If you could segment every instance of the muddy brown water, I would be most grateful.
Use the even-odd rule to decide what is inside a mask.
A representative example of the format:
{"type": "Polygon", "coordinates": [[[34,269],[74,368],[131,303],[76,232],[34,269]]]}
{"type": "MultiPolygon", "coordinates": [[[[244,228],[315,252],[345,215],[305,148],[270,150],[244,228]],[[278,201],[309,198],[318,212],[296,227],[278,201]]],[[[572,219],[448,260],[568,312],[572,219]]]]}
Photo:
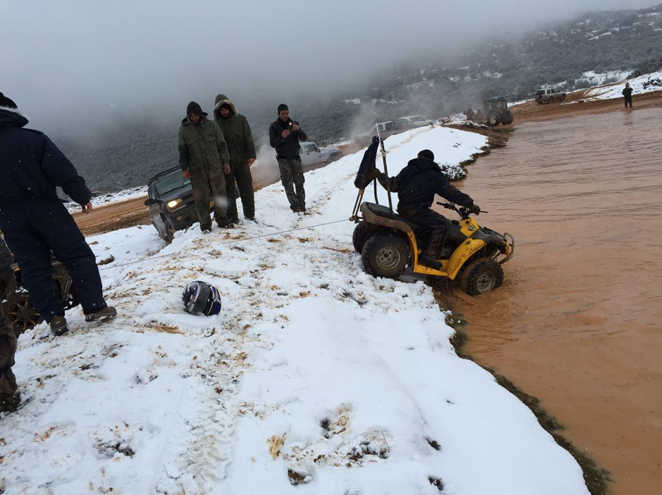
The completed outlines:
{"type": "Polygon", "coordinates": [[[525,391],[540,398],[543,406],[567,427],[564,436],[610,471],[613,481],[611,494],[652,495],[662,493],[662,192],[662,109],[646,109],[519,125],[506,148],[496,150],[470,167],[468,178],[460,185],[488,214],[480,215],[479,222],[499,231],[510,231],[517,240],[515,257],[504,266],[506,279],[503,288],[476,298],[459,295],[450,296],[450,307],[468,321],[469,351],[479,363],[494,367],[525,391]]]}

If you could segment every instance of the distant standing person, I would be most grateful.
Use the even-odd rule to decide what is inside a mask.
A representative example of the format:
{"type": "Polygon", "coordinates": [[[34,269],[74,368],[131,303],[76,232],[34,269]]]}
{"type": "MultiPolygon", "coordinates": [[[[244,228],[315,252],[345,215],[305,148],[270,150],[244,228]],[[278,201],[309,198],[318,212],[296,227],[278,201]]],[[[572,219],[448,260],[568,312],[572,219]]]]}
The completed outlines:
{"type": "Polygon", "coordinates": [[[108,307],[103,297],[101,280],[95,257],[78,227],[56,193],[56,185],[81,206],[84,213],[92,211],[91,193],[71,163],[47,136],[38,131],[22,128],[29,122],[17,108],[14,102],[0,93],[0,193],[0,228],[10,249],[16,258],[22,274],[22,285],[28,290],[30,302],[50,326],[53,334],[60,335],[68,330],[64,309],[57,286],[52,276],[52,254],[67,267],[88,322],[116,316],[116,308],[108,307]]]}
{"type": "Polygon", "coordinates": [[[307,141],[307,136],[296,121],[290,119],[288,106],[282,103],[278,108],[278,119],[271,124],[269,129],[270,145],[276,149],[281,179],[284,188],[291,208],[293,212],[306,212],[304,184],[304,177],[300,155],[300,148],[299,141],[307,141]]]}
{"type": "Polygon", "coordinates": [[[227,215],[230,222],[238,223],[238,215],[234,185],[235,179],[239,190],[239,194],[241,198],[244,216],[248,220],[255,221],[255,209],[252,177],[250,169],[256,158],[256,151],[251,130],[247,120],[243,115],[238,114],[235,104],[222,94],[218,94],[215,100],[214,117],[222,132],[227,144],[230,160],[230,174],[226,175],[226,191],[228,199],[227,215]]]}
{"type": "Polygon", "coordinates": [[[179,164],[184,177],[191,179],[194,200],[200,223],[202,233],[211,233],[212,222],[209,210],[210,195],[214,205],[214,214],[217,225],[221,228],[226,228],[231,225],[227,217],[227,203],[225,174],[230,174],[230,162],[225,139],[221,130],[215,123],[207,119],[207,113],[203,112],[199,104],[192,101],[187,106],[187,117],[182,120],[178,135],[179,164]]]}
{"type": "Polygon", "coordinates": [[[632,93],[633,91],[629,83],[626,83],[626,85],[622,92],[624,99],[625,108],[629,107],[632,108],[632,93]]]}

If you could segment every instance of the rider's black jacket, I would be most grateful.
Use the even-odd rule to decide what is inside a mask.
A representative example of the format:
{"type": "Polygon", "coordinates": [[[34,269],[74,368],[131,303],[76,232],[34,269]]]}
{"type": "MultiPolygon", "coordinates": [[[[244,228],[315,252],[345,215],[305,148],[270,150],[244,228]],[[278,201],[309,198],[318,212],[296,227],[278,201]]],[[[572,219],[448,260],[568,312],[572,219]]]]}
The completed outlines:
{"type": "Polygon", "coordinates": [[[471,197],[455,188],[446,178],[440,168],[434,161],[424,158],[417,158],[410,161],[406,167],[395,177],[389,178],[382,174],[378,178],[383,187],[393,192],[397,192],[399,200],[398,209],[399,213],[424,209],[428,209],[432,204],[436,193],[451,202],[470,208],[474,203],[471,197]]]}

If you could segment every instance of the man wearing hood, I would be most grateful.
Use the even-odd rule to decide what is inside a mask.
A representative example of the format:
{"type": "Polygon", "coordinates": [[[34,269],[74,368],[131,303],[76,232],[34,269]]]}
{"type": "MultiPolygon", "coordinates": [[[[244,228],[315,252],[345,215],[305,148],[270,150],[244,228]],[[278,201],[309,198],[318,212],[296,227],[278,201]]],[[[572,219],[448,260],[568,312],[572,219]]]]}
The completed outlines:
{"type": "Polygon", "coordinates": [[[250,169],[256,158],[256,151],[250,127],[245,117],[237,112],[235,104],[222,94],[218,94],[215,100],[214,118],[221,130],[226,141],[230,159],[230,174],[226,174],[226,191],[228,199],[227,215],[230,221],[234,223],[238,222],[238,216],[234,184],[236,180],[242,202],[244,217],[249,220],[255,221],[255,210],[252,177],[250,169]]]}
{"type": "Polygon", "coordinates": [[[392,192],[397,192],[399,201],[397,209],[399,214],[414,223],[430,231],[430,239],[427,247],[420,257],[421,263],[432,268],[440,269],[441,265],[437,260],[443,247],[447,228],[447,219],[430,208],[437,194],[452,202],[468,208],[470,212],[476,214],[480,213],[480,208],[474,204],[471,197],[455,188],[446,178],[440,168],[434,161],[434,153],[429,150],[422,150],[415,159],[411,160],[405,168],[395,177],[390,178],[376,169],[374,173],[383,187],[392,192]]]}
{"type": "Polygon", "coordinates": [[[101,280],[95,257],[75,222],[58,197],[55,187],[60,186],[65,193],[82,206],[83,212],[88,213],[92,208],[90,191],[71,163],[47,136],[40,132],[22,128],[29,122],[17,108],[14,102],[0,93],[0,193],[0,228],[21,269],[22,285],[27,289],[31,303],[49,325],[54,335],[60,335],[68,330],[58,288],[52,276],[52,253],[68,270],[86,316],[86,321],[111,318],[116,314],[115,308],[107,306],[103,297],[101,280]]]}
{"type": "Polygon", "coordinates": [[[17,345],[17,340],[14,331],[9,322],[4,316],[2,301],[10,295],[14,291],[15,285],[15,275],[11,265],[13,261],[13,257],[7,248],[4,240],[0,237],[0,412],[10,412],[15,410],[19,403],[20,399],[16,379],[11,369],[14,364],[14,357],[17,345]]]}
{"type": "Polygon", "coordinates": [[[629,83],[625,83],[627,84],[622,92],[624,99],[625,108],[629,107],[632,108],[632,93],[633,91],[629,83]]]}
{"type": "Polygon", "coordinates": [[[300,128],[299,123],[289,118],[289,109],[287,105],[282,104],[278,106],[278,119],[271,124],[269,129],[270,145],[276,149],[281,179],[284,188],[291,208],[293,212],[306,212],[305,204],[304,177],[300,156],[300,141],[306,141],[307,137],[304,131],[300,128]]]}
{"type": "Polygon", "coordinates": [[[190,178],[193,190],[193,196],[200,223],[201,231],[208,234],[211,230],[212,223],[209,211],[209,200],[210,194],[213,199],[215,219],[219,227],[226,228],[230,226],[227,214],[227,204],[225,175],[230,173],[229,157],[226,142],[220,129],[214,122],[207,120],[207,113],[203,112],[199,104],[192,101],[187,105],[187,117],[182,120],[178,135],[179,165],[185,178],[190,178]]]}

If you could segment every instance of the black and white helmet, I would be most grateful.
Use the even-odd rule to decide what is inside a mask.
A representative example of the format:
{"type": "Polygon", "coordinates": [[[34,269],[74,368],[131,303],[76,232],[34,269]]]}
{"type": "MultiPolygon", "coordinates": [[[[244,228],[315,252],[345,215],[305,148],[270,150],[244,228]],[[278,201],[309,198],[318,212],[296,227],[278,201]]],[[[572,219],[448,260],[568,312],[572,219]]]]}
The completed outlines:
{"type": "Polygon", "coordinates": [[[221,309],[221,298],[219,292],[214,286],[202,281],[196,281],[187,285],[183,293],[183,299],[186,311],[194,315],[216,315],[220,313],[221,309]]]}

